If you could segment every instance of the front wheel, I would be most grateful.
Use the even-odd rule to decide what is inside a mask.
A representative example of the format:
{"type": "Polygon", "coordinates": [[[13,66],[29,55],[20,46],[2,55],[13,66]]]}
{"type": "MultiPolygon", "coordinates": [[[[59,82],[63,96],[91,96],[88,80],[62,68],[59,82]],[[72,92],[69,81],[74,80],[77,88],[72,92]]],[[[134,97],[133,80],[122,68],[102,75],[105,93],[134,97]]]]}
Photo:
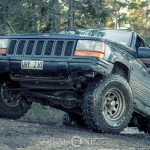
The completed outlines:
{"type": "Polygon", "coordinates": [[[27,102],[26,99],[23,94],[19,91],[14,90],[12,89],[16,86],[10,82],[6,81],[0,81],[0,117],[4,118],[13,119],[19,119],[21,117],[27,112],[31,105],[31,103],[27,102]]]}
{"type": "Polygon", "coordinates": [[[133,101],[131,89],[127,81],[122,77],[118,75],[112,75],[104,79],[99,82],[95,82],[89,85],[85,93],[85,96],[83,102],[83,117],[87,126],[95,131],[99,132],[116,133],[120,133],[127,125],[132,117],[133,109],[133,101]]]}

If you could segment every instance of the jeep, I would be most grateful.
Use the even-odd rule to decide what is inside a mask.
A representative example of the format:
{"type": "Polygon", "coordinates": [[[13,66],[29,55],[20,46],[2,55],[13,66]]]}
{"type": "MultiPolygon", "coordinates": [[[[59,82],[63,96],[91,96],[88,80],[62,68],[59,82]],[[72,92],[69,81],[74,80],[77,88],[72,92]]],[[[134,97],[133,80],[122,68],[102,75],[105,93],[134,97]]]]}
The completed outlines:
{"type": "Polygon", "coordinates": [[[18,34],[14,35],[0,36],[0,117],[13,119],[17,119],[23,116],[30,108],[32,102],[37,102],[43,105],[50,106],[54,108],[59,109],[67,113],[64,119],[64,124],[69,125],[73,119],[79,124],[83,123],[88,128],[96,132],[119,133],[127,126],[137,126],[142,131],[150,134],[150,49],[149,45],[135,32],[128,30],[104,29],[78,29],[71,31],[64,31],[57,34],[18,34]]]}

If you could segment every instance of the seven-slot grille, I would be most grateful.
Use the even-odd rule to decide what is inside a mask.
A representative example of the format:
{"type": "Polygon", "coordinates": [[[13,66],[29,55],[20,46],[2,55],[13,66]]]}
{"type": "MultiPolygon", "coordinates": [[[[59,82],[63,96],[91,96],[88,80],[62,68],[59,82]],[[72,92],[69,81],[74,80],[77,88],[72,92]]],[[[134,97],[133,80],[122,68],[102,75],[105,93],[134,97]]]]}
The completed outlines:
{"type": "Polygon", "coordinates": [[[72,56],[75,48],[76,41],[74,40],[65,40],[47,39],[28,39],[30,40],[24,39],[18,39],[20,40],[15,39],[11,39],[9,43],[9,45],[7,51],[7,55],[25,56],[44,56],[48,57],[48,56],[52,57],[61,56],[72,56]]]}

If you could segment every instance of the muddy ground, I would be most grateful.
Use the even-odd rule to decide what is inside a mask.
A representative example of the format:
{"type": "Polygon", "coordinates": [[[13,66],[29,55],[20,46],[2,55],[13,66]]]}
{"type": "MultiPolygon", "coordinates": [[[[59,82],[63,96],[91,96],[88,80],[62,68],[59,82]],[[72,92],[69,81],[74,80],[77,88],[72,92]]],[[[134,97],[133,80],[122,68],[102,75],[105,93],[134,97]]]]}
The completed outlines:
{"type": "Polygon", "coordinates": [[[61,125],[53,124],[45,125],[20,121],[16,121],[4,119],[0,119],[0,150],[57,150],[69,150],[73,149],[90,150],[90,149],[95,150],[150,150],[150,135],[142,133],[139,133],[138,130],[134,129],[126,129],[125,131],[118,135],[96,133],[83,129],[78,129],[69,127],[65,127],[61,125]]]}

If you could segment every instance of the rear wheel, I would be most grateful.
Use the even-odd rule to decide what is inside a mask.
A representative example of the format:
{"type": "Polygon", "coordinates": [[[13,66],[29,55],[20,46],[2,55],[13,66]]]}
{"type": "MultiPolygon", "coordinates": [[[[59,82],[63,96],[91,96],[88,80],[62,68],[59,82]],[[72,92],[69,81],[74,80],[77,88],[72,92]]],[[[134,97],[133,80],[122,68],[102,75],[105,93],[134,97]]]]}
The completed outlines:
{"type": "Polygon", "coordinates": [[[90,84],[85,93],[85,95],[83,103],[83,117],[87,126],[95,131],[100,132],[114,133],[118,133],[124,129],[130,121],[131,117],[132,117],[133,107],[133,102],[131,89],[129,85],[126,80],[122,77],[118,75],[112,75],[108,77],[110,78],[105,78],[104,80],[96,82],[90,84]]]}
{"type": "Polygon", "coordinates": [[[80,128],[85,128],[86,126],[83,120],[82,116],[79,115],[75,113],[66,113],[64,116],[63,121],[63,125],[68,126],[70,126],[80,128]]]}
{"type": "Polygon", "coordinates": [[[23,94],[19,91],[13,90],[14,85],[10,82],[6,81],[0,81],[0,117],[4,118],[15,119],[19,119],[21,117],[27,112],[31,105],[31,103],[27,102],[26,99],[23,94]]]}
{"type": "Polygon", "coordinates": [[[150,134],[150,120],[148,118],[140,117],[138,118],[137,119],[137,126],[140,132],[141,131],[142,131],[146,133],[150,134]]]}

